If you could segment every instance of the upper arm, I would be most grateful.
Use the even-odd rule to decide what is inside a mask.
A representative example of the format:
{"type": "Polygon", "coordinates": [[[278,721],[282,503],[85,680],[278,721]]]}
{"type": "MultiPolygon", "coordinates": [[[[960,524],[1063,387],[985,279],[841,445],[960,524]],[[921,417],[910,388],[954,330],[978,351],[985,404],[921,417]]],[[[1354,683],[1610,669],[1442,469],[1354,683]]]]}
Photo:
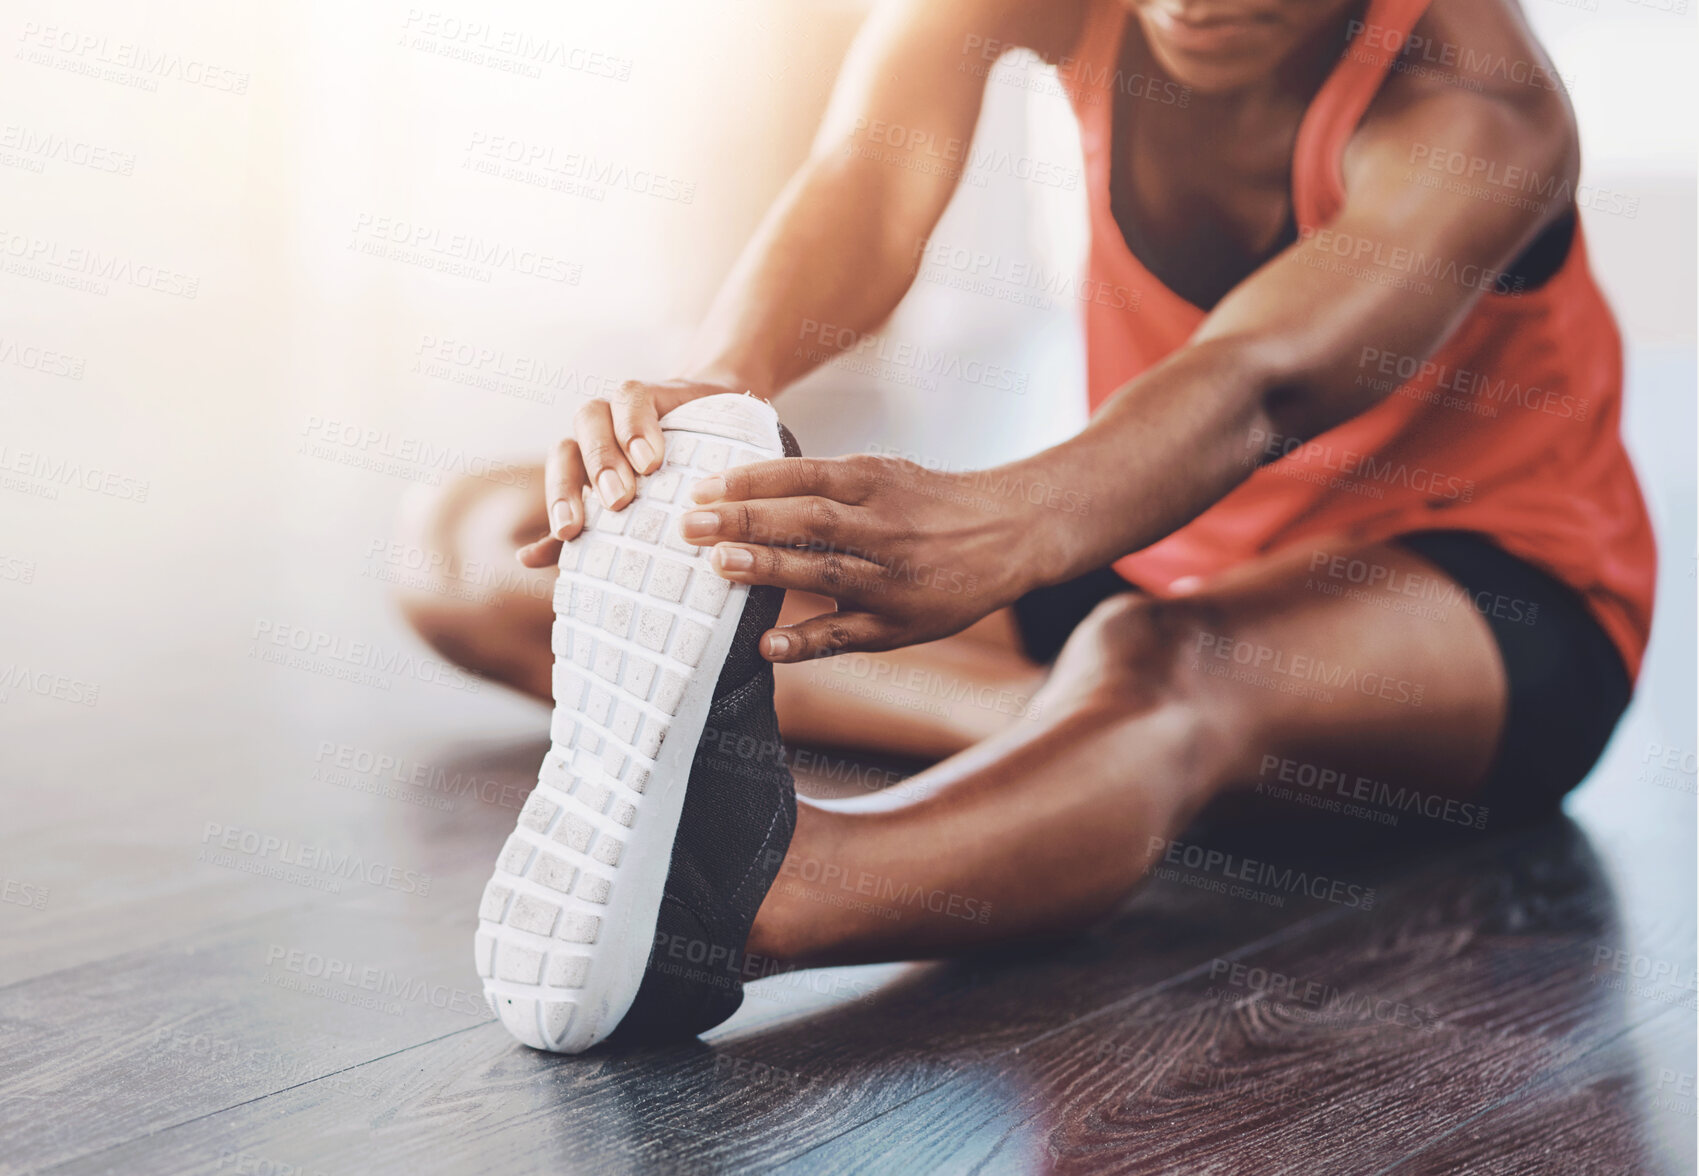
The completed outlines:
{"type": "MultiPolygon", "coordinates": [[[[1379,399],[1358,378],[1363,348],[1425,360],[1483,297],[1518,293],[1504,271],[1530,242],[1567,210],[1579,166],[1573,118],[1561,89],[1462,72],[1394,73],[1345,153],[1345,203],[1335,220],[1301,240],[1234,290],[1211,315],[1198,337],[1242,336],[1261,346],[1268,365],[1272,411],[1288,414],[1281,431],[1312,434],[1361,412],[1379,399]]],[[[1537,45],[1506,0],[1438,0],[1417,30],[1432,43],[1469,45],[1476,53],[1470,60],[1545,61],[1537,45]]]]}
{"type": "Polygon", "coordinates": [[[1037,4],[1030,0],[884,0],[868,18],[846,58],[812,151],[815,163],[875,173],[901,183],[878,185],[899,206],[885,210],[906,224],[918,214],[930,228],[948,202],[965,167],[988,76],[987,46],[1029,47],[1044,53],[1066,50],[1083,8],[1081,0],[1037,4]]]}

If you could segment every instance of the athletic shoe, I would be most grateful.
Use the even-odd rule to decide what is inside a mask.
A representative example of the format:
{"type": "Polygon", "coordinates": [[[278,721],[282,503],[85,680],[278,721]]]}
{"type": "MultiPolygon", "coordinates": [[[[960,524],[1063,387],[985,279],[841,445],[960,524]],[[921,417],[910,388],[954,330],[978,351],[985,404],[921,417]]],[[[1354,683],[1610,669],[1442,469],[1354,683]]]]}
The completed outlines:
{"type": "Polygon", "coordinates": [[[590,502],[585,531],[564,547],[556,596],[553,744],[482,898],[474,957],[491,1009],[518,1040],[535,1048],[575,1054],[608,1037],[631,1013],[624,1037],[647,1039],[696,1033],[730,1014],[741,1000],[741,985],[721,975],[730,962],[740,973],[749,926],[781,863],[794,825],[794,792],[773,717],[771,667],[755,650],[760,634],[776,622],[782,590],[731,584],[711,570],[707,552],[682,540],[677,527],[694,481],[729,468],[796,452],[770,406],[754,397],[723,394],[691,401],[663,417],[664,461],[657,473],[639,479],[635,501],[617,513],[590,502]],[[689,963],[716,961],[708,979],[667,967],[675,950],[689,963]]]}

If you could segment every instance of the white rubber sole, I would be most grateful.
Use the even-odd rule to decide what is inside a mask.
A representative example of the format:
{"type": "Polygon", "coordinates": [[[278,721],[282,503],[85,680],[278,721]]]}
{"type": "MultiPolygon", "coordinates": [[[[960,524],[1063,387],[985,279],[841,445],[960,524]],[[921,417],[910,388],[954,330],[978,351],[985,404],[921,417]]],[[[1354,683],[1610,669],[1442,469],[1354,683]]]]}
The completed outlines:
{"type": "Polygon", "coordinates": [[[553,740],[538,781],[497,861],[480,906],[474,958],[490,1008],[516,1039],[537,1049],[576,1054],[609,1036],[627,1011],[644,976],[690,770],[717,682],[749,590],[720,578],[708,565],[707,552],[680,539],[677,520],[689,507],[688,486],[713,472],[783,455],[775,412],[755,397],[724,394],[694,401],[664,416],[665,460],[656,474],[640,479],[634,502],[617,513],[589,504],[587,528],[563,550],[555,598],[553,740]]]}

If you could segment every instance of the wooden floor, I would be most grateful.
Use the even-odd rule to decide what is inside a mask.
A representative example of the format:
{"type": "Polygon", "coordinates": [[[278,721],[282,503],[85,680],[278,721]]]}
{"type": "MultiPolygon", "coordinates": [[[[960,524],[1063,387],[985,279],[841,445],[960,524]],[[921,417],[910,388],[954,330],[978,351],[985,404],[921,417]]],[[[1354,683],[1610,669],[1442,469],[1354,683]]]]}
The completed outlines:
{"type": "Polygon", "coordinates": [[[7,706],[35,705],[30,738],[10,741],[8,779],[38,780],[3,841],[7,901],[0,909],[0,1172],[161,1173],[779,1171],[1382,1172],[1692,1172],[1694,1161],[1694,802],[1692,770],[1661,772],[1631,726],[1575,806],[1576,819],[1399,854],[1374,845],[1360,820],[1310,846],[1283,825],[1201,829],[1198,843],[1314,871],[1360,888],[1354,906],[1271,885],[1255,900],[1217,890],[1219,873],[1190,869],[1154,882],[1110,927],[1078,941],[968,961],[801,973],[757,983],[738,1018],[699,1044],[648,1053],[553,1057],[514,1045],[481,1007],[469,951],[477,894],[540,754],[541,707],[416,681],[361,686],[296,666],[188,649],[151,696],[101,701],[99,726],[66,702],[13,697],[7,706]],[[324,851],[361,857],[353,877],[319,866],[324,851]],[[195,707],[222,716],[216,725],[160,721],[195,707]],[[492,738],[445,736],[443,714],[492,738]]]}

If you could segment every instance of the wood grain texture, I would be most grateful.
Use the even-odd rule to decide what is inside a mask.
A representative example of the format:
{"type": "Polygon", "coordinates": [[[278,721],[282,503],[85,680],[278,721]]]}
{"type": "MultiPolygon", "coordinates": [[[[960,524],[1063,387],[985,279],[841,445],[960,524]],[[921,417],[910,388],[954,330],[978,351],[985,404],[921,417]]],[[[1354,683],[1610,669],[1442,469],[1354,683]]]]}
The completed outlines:
{"type": "MultiPolygon", "coordinates": [[[[1692,1171],[1691,1102],[1694,950],[1694,794],[1619,774],[1591,785],[1572,824],[1392,843],[1363,824],[1210,814],[1186,841],[1374,891],[1373,903],[1333,901],[1275,883],[1241,896],[1208,868],[1175,868],[1090,935],[951,961],[798,973],[753,984],[740,1014],[699,1044],[561,1059],[515,1046],[479,1003],[469,944],[478,892],[536,769],[544,709],[510,699],[452,707],[425,688],[340,696],[316,679],[280,678],[299,707],[252,705],[277,671],[240,665],[233,696],[216,705],[202,685],[204,741],[159,736],[170,695],[115,716],[110,744],[52,727],[76,769],[123,786],[32,792],[26,820],[0,830],[5,876],[49,887],[45,906],[0,905],[0,1173],[459,1172],[1387,1172],[1692,1171]],[[206,858],[208,822],[429,876],[429,890],[268,869],[275,853],[206,858]]],[[[44,737],[4,764],[8,777],[52,778],[58,753],[44,737]]]]}
{"type": "Polygon", "coordinates": [[[1690,1173],[1695,1167],[1695,1024],[1691,1008],[1676,1007],[1636,1026],[1486,1110],[1386,1170],[1388,1176],[1432,1176],[1469,1170],[1521,1176],[1555,1171],[1601,1176],[1690,1173]]]}
{"type": "MultiPolygon", "coordinates": [[[[1627,942],[1652,946],[1616,907],[1608,877],[1580,832],[1566,823],[1410,872],[1375,910],[1316,922],[1237,961],[1220,961],[1017,1050],[987,1059],[921,1098],[797,1158],[794,1171],[889,1172],[907,1155],[926,1171],[1242,1172],[1251,1156],[1257,1172],[1350,1173],[1377,1170],[1641,1023],[1670,1014],[1677,992],[1635,993],[1614,989],[1596,960],[1627,942]]],[[[1692,958],[1691,926],[1652,948],[1657,959],[1692,958]]]]}

